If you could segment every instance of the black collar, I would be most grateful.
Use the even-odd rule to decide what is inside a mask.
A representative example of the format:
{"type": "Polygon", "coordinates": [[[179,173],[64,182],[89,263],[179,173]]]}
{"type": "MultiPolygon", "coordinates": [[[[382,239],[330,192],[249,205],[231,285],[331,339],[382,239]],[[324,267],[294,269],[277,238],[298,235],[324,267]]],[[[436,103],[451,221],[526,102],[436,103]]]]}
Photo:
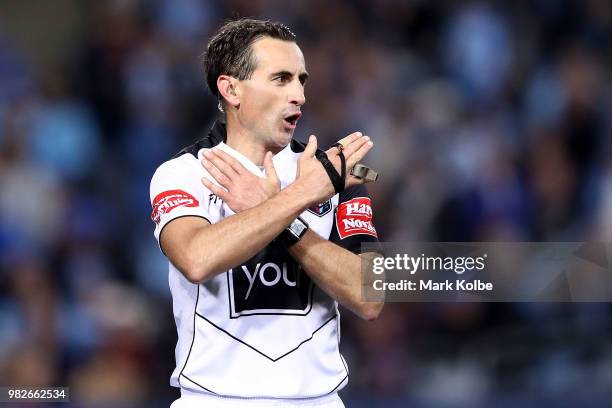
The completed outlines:
{"type": "MultiPolygon", "coordinates": [[[[226,123],[221,120],[215,120],[207,135],[191,145],[184,148],[173,157],[175,158],[187,153],[189,153],[196,157],[198,152],[203,148],[212,148],[222,142],[226,143],[227,137],[227,132],[226,123]]],[[[290,147],[293,152],[298,153],[303,152],[306,145],[294,139],[292,139],[290,143],[290,147]]]]}

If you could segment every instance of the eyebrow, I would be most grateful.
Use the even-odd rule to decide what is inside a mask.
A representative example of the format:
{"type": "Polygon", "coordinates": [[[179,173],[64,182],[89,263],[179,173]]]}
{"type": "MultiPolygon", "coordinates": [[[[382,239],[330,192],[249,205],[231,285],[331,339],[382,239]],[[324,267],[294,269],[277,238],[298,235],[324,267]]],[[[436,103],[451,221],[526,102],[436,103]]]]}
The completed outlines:
{"type": "MultiPolygon", "coordinates": [[[[292,73],[286,70],[282,70],[282,71],[275,72],[270,75],[271,79],[272,78],[279,76],[289,76],[293,77],[292,73]]],[[[303,85],[307,80],[309,78],[309,74],[306,72],[304,72],[298,76],[299,80],[303,85]]]]}

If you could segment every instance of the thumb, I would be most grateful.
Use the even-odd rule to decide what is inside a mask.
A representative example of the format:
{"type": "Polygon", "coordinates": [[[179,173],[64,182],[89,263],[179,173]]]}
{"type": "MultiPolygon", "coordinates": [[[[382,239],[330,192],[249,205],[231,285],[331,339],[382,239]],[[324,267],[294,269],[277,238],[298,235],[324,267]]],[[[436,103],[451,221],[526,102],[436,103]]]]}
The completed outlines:
{"type": "Polygon", "coordinates": [[[306,147],[304,151],[304,155],[307,157],[314,157],[315,153],[317,149],[317,140],[315,135],[310,135],[307,146],[306,147]]]}
{"type": "Polygon", "coordinates": [[[265,173],[267,178],[270,178],[274,180],[278,179],[278,177],[273,164],[272,157],[272,153],[269,151],[265,153],[263,165],[264,164],[265,173]]]}

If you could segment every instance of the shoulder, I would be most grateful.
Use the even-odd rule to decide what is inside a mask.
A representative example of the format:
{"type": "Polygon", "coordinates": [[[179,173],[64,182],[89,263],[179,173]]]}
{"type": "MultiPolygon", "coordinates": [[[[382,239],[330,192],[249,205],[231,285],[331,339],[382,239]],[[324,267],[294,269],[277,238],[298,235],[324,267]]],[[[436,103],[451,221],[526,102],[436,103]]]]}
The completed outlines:
{"type": "Polygon", "coordinates": [[[158,166],[153,176],[154,180],[161,177],[172,177],[178,175],[184,176],[197,169],[198,168],[193,166],[196,165],[197,167],[197,160],[196,156],[192,156],[187,154],[183,154],[170,159],[158,166]]]}
{"type": "Polygon", "coordinates": [[[183,176],[193,172],[197,173],[199,169],[199,164],[198,155],[201,149],[209,149],[217,145],[223,141],[225,137],[225,128],[222,124],[215,122],[215,123],[208,134],[195,142],[183,148],[170,159],[163,163],[157,168],[153,178],[166,174],[179,174],[183,176]]]}
{"type": "Polygon", "coordinates": [[[225,140],[221,137],[211,132],[206,136],[200,139],[194,143],[183,148],[176,154],[173,157],[170,161],[185,156],[197,158],[198,152],[203,149],[209,149],[219,144],[225,140]]]}
{"type": "Polygon", "coordinates": [[[151,179],[150,186],[150,195],[152,199],[161,193],[178,190],[189,192],[193,195],[199,191],[204,189],[200,181],[203,176],[203,168],[197,157],[197,153],[193,155],[185,153],[175,157],[161,164],[155,171],[151,179]]]}

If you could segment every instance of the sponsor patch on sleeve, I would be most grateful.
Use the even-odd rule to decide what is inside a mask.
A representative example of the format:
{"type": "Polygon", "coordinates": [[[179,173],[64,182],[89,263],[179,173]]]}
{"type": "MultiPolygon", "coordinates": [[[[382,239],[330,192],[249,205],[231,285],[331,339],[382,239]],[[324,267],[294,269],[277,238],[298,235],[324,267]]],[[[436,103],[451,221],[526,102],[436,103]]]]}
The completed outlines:
{"type": "Polygon", "coordinates": [[[162,215],[169,213],[176,208],[181,207],[197,207],[199,204],[198,200],[190,194],[182,190],[171,190],[160,193],[153,199],[153,210],[150,218],[158,224],[160,222],[162,215]]]}
{"type": "Polygon", "coordinates": [[[371,200],[367,197],[358,197],[342,203],[338,206],[336,214],[336,222],[338,233],[341,239],[360,234],[364,234],[377,237],[377,233],[372,222],[372,217],[371,200]]]}

